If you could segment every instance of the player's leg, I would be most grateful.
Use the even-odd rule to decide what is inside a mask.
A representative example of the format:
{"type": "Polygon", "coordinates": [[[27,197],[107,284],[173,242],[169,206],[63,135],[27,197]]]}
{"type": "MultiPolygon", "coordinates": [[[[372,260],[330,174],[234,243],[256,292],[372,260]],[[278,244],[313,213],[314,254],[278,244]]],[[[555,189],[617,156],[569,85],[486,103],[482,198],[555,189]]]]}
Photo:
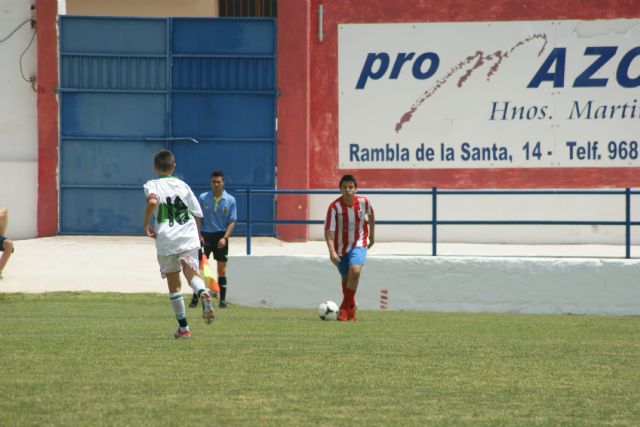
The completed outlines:
{"type": "Polygon", "coordinates": [[[194,292],[192,295],[192,297],[189,306],[190,308],[194,308],[198,306],[199,300],[199,299],[198,295],[194,292]]]}
{"type": "Polygon", "coordinates": [[[2,280],[2,272],[4,268],[8,262],[14,250],[13,242],[10,240],[5,238],[4,236],[8,227],[8,210],[5,206],[0,206],[0,250],[2,253],[0,256],[0,280],[2,280]]]}
{"type": "Polygon", "coordinates": [[[217,267],[218,281],[220,288],[220,302],[219,304],[220,308],[227,308],[226,298],[227,292],[227,288],[228,284],[226,274],[226,268],[227,262],[223,261],[217,261],[217,267]]]}
{"type": "MultiPolygon", "coordinates": [[[[338,320],[342,321],[351,320],[355,320],[355,314],[356,310],[355,301],[355,295],[359,281],[362,265],[353,264],[348,266],[346,278],[347,280],[347,284],[344,291],[343,302],[342,302],[338,316],[338,320]]],[[[348,259],[348,255],[344,257],[348,259]]]]}
{"type": "Polygon", "coordinates": [[[206,323],[209,324],[214,320],[215,314],[212,302],[211,297],[206,289],[205,285],[199,274],[199,269],[197,256],[199,251],[197,250],[198,249],[181,254],[179,259],[183,273],[193,291],[201,300],[203,308],[203,318],[206,323]]]}
{"type": "Polygon", "coordinates": [[[163,273],[167,280],[169,291],[169,297],[174,313],[179,325],[177,330],[173,333],[176,339],[185,339],[190,337],[190,333],[186,316],[186,312],[184,300],[181,290],[180,272],[178,271],[163,273]]]}
{"type": "Polygon", "coordinates": [[[349,266],[349,270],[347,280],[347,284],[345,292],[353,291],[355,293],[357,289],[359,282],[362,269],[362,265],[353,264],[349,266]]]}
{"type": "MultiPolygon", "coordinates": [[[[219,304],[220,308],[227,308],[228,305],[226,301],[228,283],[226,273],[226,268],[228,260],[229,242],[227,239],[224,247],[220,248],[216,245],[213,251],[213,256],[217,263],[218,282],[220,287],[220,300],[219,304]]],[[[222,232],[217,234],[216,239],[219,240],[224,237],[224,232],[222,232]]]]}
{"type": "Polygon", "coordinates": [[[337,320],[343,321],[347,320],[348,314],[348,304],[347,289],[349,270],[348,260],[348,256],[339,256],[339,263],[337,264],[337,268],[340,274],[341,278],[341,284],[343,284],[343,297],[338,314],[337,320]]]}
{"type": "MultiPolygon", "coordinates": [[[[341,271],[341,286],[343,298],[343,302],[344,300],[344,299],[348,282],[348,274],[343,276],[341,271]]],[[[340,271],[340,268],[339,269],[340,271]]]]}
{"type": "Polygon", "coordinates": [[[345,299],[347,300],[348,318],[347,320],[356,320],[356,307],[355,296],[359,282],[362,269],[362,265],[354,264],[349,266],[348,282],[345,291],[345,299]]]}
{"type": "MultiPolygon", "coordinates": [[[[204,245],[203,247],[206,258],[209,259],[210,255],[212,252],[212,248],[211,243],[212,245],[211,233],[202,233],[204,238],[204,245]]],[[[200,299],[198,293],[194,292],[191,300],[189,306],[190,308],[194,308],[198,306],[200,299]]]]}
{"type": "Polygon", "coordinates": [[[345,291],[345,297],[348,301],[348,320],[356,321],[356,312],[357,308],[355,298],[363,266],[365,262],[367,251],[365,247],[358,247],[351,250],[348,255],[349,261],[348,282],[345,291]]]}
{"type": "Polygon", "coordinates": [[[7,264],[11,256],[14,251],[14,245],[12,240],[7,239],[0,235],[0,280],[2,280],[2,273],[4,268],[7,264]]]}
{"type": "Polygon", "coordinates": [[[5,206],[0,206],[0,236],[4,236],[6,233],[8,226],[8,210],[5,206]]]}

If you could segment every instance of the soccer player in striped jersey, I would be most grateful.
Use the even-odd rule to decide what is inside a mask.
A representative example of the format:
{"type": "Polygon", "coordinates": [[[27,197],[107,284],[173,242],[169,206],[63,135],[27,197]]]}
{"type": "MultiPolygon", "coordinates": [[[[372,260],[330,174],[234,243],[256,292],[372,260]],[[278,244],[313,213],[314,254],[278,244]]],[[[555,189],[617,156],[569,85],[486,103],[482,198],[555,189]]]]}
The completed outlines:
{"type": "Polygon", "coordinates": [[[215,314],[210,296],[199,274],[198,256],[200,247],[200,237],[199,230],[203,214],[197,199],[188,185],[177,177],[172,176],[176,167],[175,158],[169,150],[160,150],[154,158],[154,168],[159,178],[144,183],[144,190],[147,201],[143,224],[146,235],[155,239],[158,261],[162,277],[167,279],[171,304],[179,326],[173,335],[177,340],[191,337],[186,316],[185,304],[181,290],[180,272],[182,271],[189,285],[203,302],[203,318],[208,325],[212,322],[215,314]],[[149,224],[152,214],[155,219],[154,224],[149,224]]]}
{"type": "Polygon", "coordinates": [[[338,321],[356,321],[356,306],[355,297],[362,269],[365,262],[367,251],[374,243],[375,221],[374,212],[370,202],[366,197],[357,195],[357,183],[354,175],[343,175],[339,183],[341,196],[329,205],[325,221],[325,237],[331,261],[336,265],[341,276],[341,282],[343,293],[343,297],[338,316],[338,321]]]}

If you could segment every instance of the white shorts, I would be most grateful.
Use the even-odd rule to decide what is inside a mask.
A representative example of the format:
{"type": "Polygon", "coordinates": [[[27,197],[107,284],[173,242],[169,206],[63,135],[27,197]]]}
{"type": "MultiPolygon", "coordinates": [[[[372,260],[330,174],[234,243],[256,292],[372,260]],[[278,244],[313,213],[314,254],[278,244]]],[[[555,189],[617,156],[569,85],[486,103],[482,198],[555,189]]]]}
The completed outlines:
{"type": "Polygon", "coordinates": [[[173,255],[166,256],[162,255],[157,255],[159,265],[162,278],[166,278],[168,273],[178,272],[182,271],[182,265],[180,261],[182,260],[198,274],[199,274],[199,264],[198,259],[199,251],[197,248],[192,250],[173,255]]]}

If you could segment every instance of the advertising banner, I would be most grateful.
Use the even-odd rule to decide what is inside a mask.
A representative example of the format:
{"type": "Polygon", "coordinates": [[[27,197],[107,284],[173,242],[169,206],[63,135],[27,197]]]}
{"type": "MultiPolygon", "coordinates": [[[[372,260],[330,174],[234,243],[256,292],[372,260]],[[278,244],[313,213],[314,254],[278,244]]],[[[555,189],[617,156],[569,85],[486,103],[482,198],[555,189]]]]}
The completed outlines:
{"type": "Polygon", "coordinates": [[[366,24],[339,24],[338,29],[339,167],[355,169],[393,169],[610,167],[640,167],[640,19],[629,20],[366,24]]]}

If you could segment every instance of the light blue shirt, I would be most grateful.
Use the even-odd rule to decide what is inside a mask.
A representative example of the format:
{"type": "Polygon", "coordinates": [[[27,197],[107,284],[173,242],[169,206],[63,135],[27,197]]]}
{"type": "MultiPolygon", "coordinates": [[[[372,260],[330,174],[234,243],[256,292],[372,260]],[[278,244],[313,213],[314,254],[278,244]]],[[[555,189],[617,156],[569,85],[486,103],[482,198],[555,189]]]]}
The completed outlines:
{"type": "Polygon", "coordinates": [[[225,232],[229,224],[237,220],[236,199],[224,190],[216,207],[215,202],[213,191],[208,191],[200,195],[198,199],[203,212],[202,227],[202,231],[210,233],[217,232],[225,232]]]}

